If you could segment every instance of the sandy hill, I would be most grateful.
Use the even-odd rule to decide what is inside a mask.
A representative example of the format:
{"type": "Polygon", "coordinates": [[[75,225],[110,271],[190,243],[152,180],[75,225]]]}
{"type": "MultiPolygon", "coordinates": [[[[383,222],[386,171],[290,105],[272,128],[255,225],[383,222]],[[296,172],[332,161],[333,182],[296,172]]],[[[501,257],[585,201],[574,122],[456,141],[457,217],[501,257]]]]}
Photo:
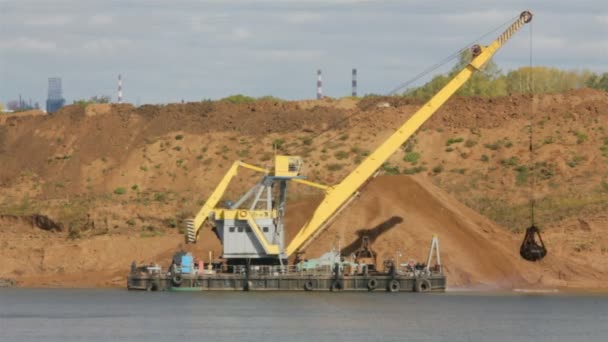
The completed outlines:
{"type": "MultiPolygon", "coordinates": [[[[68,106],[54,116],[28,115],[5,117],[0,122],[0,244],[5,262],[0,269],[0,277],[16,278],[26,283],[42,273],[48,284],[64,284],[81,282],[80,271],[91,275],[84,284],[107,283],[108,276],[118,282],[131,259],[142,261],[168,257],[182,240],[179,230],[183,219],[193,215],[233,161],[238,159],[260,165],[269,165],[275,145],[281,153],[301,154],[306,160],[305,172],[310,179],[327,184],[337,183],[421,104],[400,98],[367,98],[359,101],[350,99],[296,102],[264,101],[242,104],[211,102],[136,107],[125,105],[68,106]],[[39,229],[36,214],[46,215],[63,229],[57,233],[39,229]],[[389,102],[391,107],[376,107],[379,102],[389,102]]],[[[608,252],[608,244],[602,234],[608,227],[608,93],[584,89],[565,93],[533,97],[515,96],[495,99],[453,98],[383,167],[384,174],[408,174],[416,177],[382,177],[369,184],[362,197],[308,250],[309,256],[322,252],[337,242],[346,247],[356,244],[357,230],[381,228],[373,248],[387,256],[395,251],[420,260],[425,253],[432,233],[439,233],[452,286],[479,284],[505,286],[532,284],[596,288],[606,277],[600,261],[608,252]],[[551,246],[550,257],[541,267],[522,265],[515,253],[521,235],[516,234],[529,225],[530,184],[536,180],[537,217],[551,246]],[[529,124],[533,122],[535,155],[531,158],[529,152],[529,124]],[[594,269],[588,276],[581,268],[594,269]]],[[[290,209],[290,220],[295,221],[313,206],[317,192],[294,186],[290,192],[290,209]]],[[[232,200],[259,176],[243,171],[230,188],[226,197],[232,200]]],[[[197,253],[220,247],[210,238],[196,248],[197,253]]]]}

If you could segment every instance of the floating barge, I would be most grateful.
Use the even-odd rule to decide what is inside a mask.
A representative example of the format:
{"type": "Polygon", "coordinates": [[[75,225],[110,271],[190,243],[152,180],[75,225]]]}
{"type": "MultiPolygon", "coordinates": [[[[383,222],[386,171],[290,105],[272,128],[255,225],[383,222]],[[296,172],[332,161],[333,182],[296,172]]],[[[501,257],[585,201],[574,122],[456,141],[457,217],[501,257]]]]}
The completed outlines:
{"type": "Polygon", "coordinates": [[[423,292],[445,292],[446,280],[440,260],[438,241],[434,236],[426,265],[412,261],[400,264],[390,260],[384,262],[384,271],[377,271],[372,258],[361,257],[365,251],[367,256],[374,256],[373,252],[366,246],[358,251],[358,262],[349,262],[336,251],[328,252],[320,258],[301,262],[295,265],[227,265],[221,262],[206,263],[202,261],[195,262],[191,253],[177,252],[169,269],[165,271],[158,265],[131,266],[131,271],[127,278],[127,289],[132,290],[155,291],[334,291],[423,292]],[[433,251],[436,253],[436,263],[430,267],[433,251]]]}
{"type": "Polygon", "coordinates": [[[160,291],[335,291],[377,291],[400,292],[444,292],[446,287],[446,278],[440,270],[435,270],[428,273],[412,271],[402,274],[398,272],[391,273],[372,273],[365,275],[346,274],[340,273],[336,275],[331,268],[327,267],[306,271],[288,270],[292,267],[270,266],[251,266],[249,272],[244,268],[235,267],[232,272],[208,272],[187,274],[170,272],[164,272],[153,266],[146,269],[139,268],[134,272],[129,273],[127,286],[129,290],[160,291]]]}

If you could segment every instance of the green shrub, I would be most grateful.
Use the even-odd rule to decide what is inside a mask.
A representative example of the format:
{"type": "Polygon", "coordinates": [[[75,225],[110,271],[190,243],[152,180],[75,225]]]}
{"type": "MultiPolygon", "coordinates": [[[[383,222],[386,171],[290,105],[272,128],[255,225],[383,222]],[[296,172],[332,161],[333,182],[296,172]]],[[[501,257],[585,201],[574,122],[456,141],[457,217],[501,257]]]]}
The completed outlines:
{"type": "Polygon", "coordinates": [[[416,152],[408,152],[404,157],[404,159],[403,160],[410,163],[414,165],[418,162],[421,156],[420,153],[416,152]]]}
{"type": "Polygon", "coordinates": [[[459,137],[457,138],[451,138],[446,142],[446,146],[449,146],[453,144],[463,142],[464,140],[463,138],[459,137]]]}
{"type": "Polygon", "coordinates": [[[588,140],[588,136],[584,133],[579,131],[574,132],[574,136],[575,135],[577,140],[577,144],[581,144],[587,141],[588,140]]]}
{"type": "Polygon", "coordinates": [[[400,172],[398,166],[392,166],[388,163],[384,163],[382,166],[383,170],[388,174],[392,175],[399,174],[400,172]]]}
{"type": "Polygon", "coordinates": [[[608,137],[607,137],[605,138],[604,139],[604,145],[600,147],[600,151],[602,152],[602,156],[608,158],[608,137]]]}
{"type": "Polygon", "coordinates": [[[493,143],[488,143],[484,144],[484,147],[489,148],[487,149],[493,150],[495,151],[500,149],[502,146],[502,141],[499,140],[493,143]]]}
{"type": "Polygon", "coordinates": [[[501,165],[503,165],[505,167],[513,167],[518,165],[519,164],[519,160],[516,156],[510,158],[501,160],[501,165]]]}
{"type": "Polygon", "coordinates": [[[345,133],[346,134],[342,134],[339,138],[339,140],[344,141],[348,139],[349,135],[345,133]]]}
{"type": "Polygon", "coordinates": [[[404,169],[403,172],[404,174],[409,175],[415,174],[421,172],[423,172],[427,170],[427,168],[423,166],[416,166],[418,167],[408,168],[404,169]]]}
{"type": "Polygon", "coordinates": [[[330,171],[337,171],[342,169],[343,167],[343,165],[342,164],[332,163],[334,164],[330,164],[326,165],[326,168],[330,171]]]}
{"type": "Polygon", "coordinates": [[[136,185],[132,185],[131,189],[134,191],[138,191],[139,189],[138,185],[134,184],[136,185]]]}
{"type": "Polygon", "coordinates": [[[176,219],[172,217],[173,218],[166,218],[164,221],[165,225],[171,228],[177,228],[177,226],[178,224],[176,219]]]}
{"type": "Polygon", "coordinates": [[[516,184],[521,186],[526,184],[528,179],[529,173],[528,167],[522,165],[515,168],[516,173],[517,171],[516,178],[516,184]]]}
{"type": "Polygon", "coordinates": [[[489,161],[489,157],[487,155],[483,154],[480,159],[483,162],[487,162],[489,161]]]}
{"type": "Polygon", "coordinates": [[[348,152],[344,151],[338,151],[333,155],[337,158],[336,159],[340,160],[348,158],[349,154],[348,152]]]}
{"type": "Polygon", "coordinates": [[[160,192],[156,192],[155,194],[154,192],[154,200],[158,202],[165,202],[167,197],[165,193],[160,192]]]}
{"type": "Polygon", "coordinates": [[[277,149],[282,149],[283,145],[284,145],[285,141],[284,139],[278,138],[279,139],[275,139],[272,141],[272,145],[277,149]]]}
{"type": "Polygon", "coordinates": [[[180,134],[175,136],[175,140],[181,140],[185,137],[184,136],[180,134]]]}
{"type": "Polygon", "coordinates": [[[455,173],[461,174],[465,174],[467,169],[463,168],[459,168],[461,169],[451,169],[450,172],[455,173]]]}
{"type": "Polygon", "coordinates": [[[443,167],[442,165],[438,165],[436,166],[431,170],[436,174],[441,173],[443,171],[443,167]]]}
{"type": "Polygon", "coordinates": [[[586,160],[586,157],[578,155],[576,155],[571,158],[571,159],[567,161],[567,165],[571,167],[571,168],[575,168],[577,166],[582,162],[586,160]]]}
{"type": "Polygon", "coordinates": [[[121,195],[125,194],[128,191],[123,187],[119,187],[114,190],[114,194],[121,195]]]}
{"type": "Polygon", "coordinates": [[[468,139],[465,143],[465,147],[470,148],[476,145],[477,143],[476,141],[468,139]]]}
{"type": "Polygon", "coordinates": [[[240,94],[235,94],[237,95],[232,95],[221,99],[220,101],[236,104],[246,103],[250,103],[255,102],[256,99],[252,97],[247,96],[240,94]]]}

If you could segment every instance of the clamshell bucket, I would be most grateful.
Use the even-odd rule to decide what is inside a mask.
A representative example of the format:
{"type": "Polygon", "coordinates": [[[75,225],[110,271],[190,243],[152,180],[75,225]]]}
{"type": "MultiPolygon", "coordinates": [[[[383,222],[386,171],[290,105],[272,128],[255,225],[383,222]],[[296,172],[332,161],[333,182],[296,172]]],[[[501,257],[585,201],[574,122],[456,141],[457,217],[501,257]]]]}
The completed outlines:
{"type": "Polygon", "coordinates": [[[536,226],[532,226],[526,229],[526,233],[521,245],[520,250],[520,254],[523,259],[530,261],[537,261],[542,259],[546,256],[547,252],[538,228],[536,226]],[[538,243],[536,238],[536,237],[538,238],[538,243]]]}

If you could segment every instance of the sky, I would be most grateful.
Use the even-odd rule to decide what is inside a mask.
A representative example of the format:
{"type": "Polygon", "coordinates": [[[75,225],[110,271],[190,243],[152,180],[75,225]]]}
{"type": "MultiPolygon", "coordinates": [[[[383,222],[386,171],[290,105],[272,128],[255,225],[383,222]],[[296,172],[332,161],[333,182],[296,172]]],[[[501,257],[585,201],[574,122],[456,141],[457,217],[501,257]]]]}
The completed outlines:
{"type": "MultiPolygon", "coordinates": [[[[338,97],[350,95],[352,67],[358,69],[359,94],[384,94],[491,31],[479,42],[487,44],[524,10],[529,9],[535,14],[532,24],[525,27],[498,52],[494,60],[504,71],[530,65],[530,55],[533,64],[568,69],[586,69],[596,72],[608,72],[608,5],[605,0],[498,1],[318,0],[225,0],[205,1],[183,0],[0,0],[0,103],[18,98],[19,94],[43,104],[46,98],[48,77],[62,77],[64,96],[68,102],[97,95],[110,95],[116,101],[117,76],[122,73],[124,101],[136,104],[177,102],[219,98],[240,93],[256,97],[270,95],[287,99],[314,99],[316,92],[316,69],[322,69],[325,96],[338,97]]],[[[448,70],[451,64],[436,72],[448,70]]]]}

